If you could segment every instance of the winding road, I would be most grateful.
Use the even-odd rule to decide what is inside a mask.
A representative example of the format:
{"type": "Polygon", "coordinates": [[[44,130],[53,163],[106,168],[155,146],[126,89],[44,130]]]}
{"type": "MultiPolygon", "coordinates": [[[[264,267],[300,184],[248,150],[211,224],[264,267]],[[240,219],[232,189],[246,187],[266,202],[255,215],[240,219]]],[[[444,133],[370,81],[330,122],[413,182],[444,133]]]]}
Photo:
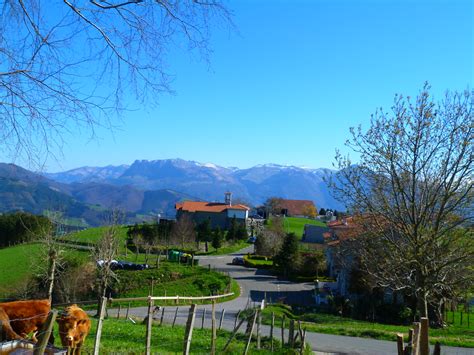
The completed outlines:
{"type": "MultiPolygon", "coordinates": [[[[310,283],[296,283],[280,280],[265,270],[260,270],[231,264],[233,258],[253,251],[253,245],[236,253],[222,256],[203,256],[197,257],[201,266],[209,266],[218,271],[227,273],[239,283],[242,292],[239,297],[228,302],[216,304],[216,317],[218,326],[222,312],[225,308],[224,318],[222,320],[222,329],[233,330],[235,323],[235,317],[239,311],[259,303],[265,296],[268,301],[274,302],[283,299],[288,303],[310,302],[310,295],[314,285],[310,283]]],[[[365,354],[369,355],[396,354],[397,348],[395,342],[335,335],[307,332],[306,340],[316,354],[365,354]]],[[[211,305],[199,305],[196,316],[195,327],[211,328],[211,305]]],[[[442,354],[465,355],[474,355],[474,349],[442,346],[442,354]]],[[[188,314],[188,306],[178,307],[177,323],[185,324],[188,314]]],[[[166,307],[164,315],[165,322],[171,322],[175,314],[176,307],[166,307]]],[[[130,310],[131,314],[138,317],[146,317],[147,307],[140,307],[130,310]]],[[[271,327],[263,325],[261,331],[263,335],[268,335],[271,327]]],[[[276,327],[274,335],[277,339],[281,337],[280,328],[276,327]]],[[[288,337],[288,329],[284,335],[288,337]]],[[[159,318],[161,314],[154,316],[159,318]]]]}

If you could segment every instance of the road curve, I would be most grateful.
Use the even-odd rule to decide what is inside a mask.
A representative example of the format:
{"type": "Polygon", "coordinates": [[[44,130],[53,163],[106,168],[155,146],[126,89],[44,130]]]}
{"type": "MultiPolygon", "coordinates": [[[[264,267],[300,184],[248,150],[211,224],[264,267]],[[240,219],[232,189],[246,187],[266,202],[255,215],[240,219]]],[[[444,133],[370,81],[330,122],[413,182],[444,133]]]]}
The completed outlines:
{"type": "MultiPolygon", "coordinates": [[[[253,245],[235,253],[221,256],[198,256],[199,264],[205,267],[209,265],[213,269],[227,273],[239,283],[242,292],[239,297],[228,302],[216,304],[216,316],[219,325],[223,310],[225,310],[222,320],[222,328],[230,331],[234,328],[236,316],[239,311],[256,304],[266,295],[267,299],[284,298],[288,296],[294,296],[301,292],[306,293],[314,287],[312,283],[296,283],[280,280],[267,271],[230,264],[235,256],[241,256],[249,252],[253,252],[253,245]]],[[[363,338],[307,332],[306,339],[315,353],[324,354],[378,355],[385,354],[396,354],[396,342],[378,340],[363,338]]],[[[210,317],[211,305],[198,305],[195,326],[202,327],[211,328],[211,321],[210,317]]],[[[442,346],[442,354],[463,355],[474,355],[474,349],[442,346]]],[[[188,313],[188,306],[179,306],[178,310],[176,324],[185,324],[188,313]]],[[[165,322],[171,322],[175,315],[176,307],[165,307],[164,318],[165,322]]],[[[130,314],[139,317],[146,317],[147,307],[139,307],[131,310],[130,314]]],[[[270,326],[262,326],[262,335],[270,335],[270,326]]],[[[281,331],[278,327],[273,335],[281,340],[281,331]]],[[[160,318],[162,314],[156,314],[154,318],[160,318]]],[[[289,331],[285,330],[285,340],[289,331]]]]}

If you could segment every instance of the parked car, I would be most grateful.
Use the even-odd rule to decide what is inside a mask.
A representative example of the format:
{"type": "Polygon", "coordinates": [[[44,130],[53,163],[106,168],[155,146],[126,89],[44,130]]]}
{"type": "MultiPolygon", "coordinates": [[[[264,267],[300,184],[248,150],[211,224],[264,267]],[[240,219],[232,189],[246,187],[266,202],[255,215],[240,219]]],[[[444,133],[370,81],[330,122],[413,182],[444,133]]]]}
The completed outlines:
{"type": "Polygon", "coordinates": [[[250,236],[247,240],[247,243],[255,243],[257,239],[258,238],[254,236],[250,236]]]}
{"type": "MultiPolygon", "coordinates": [[[[110,268],[113,270],[144,270],[149,268],[149,264],[139,264],[131,262],[126,261],[122,261],[112,260],[110,263],[110,268]]],[[[98,260],[97,262],[97,266],[99,267],[103,267],[105,262],[103,261],[105,260],[98,260]]]]}
{"type": "Polygon", "coordinates": [[[243,257],[234,257],[232,261],[232,264],[237,265],[244,265],[244,261],[243,257]]]}
{"type": "Polygon", "coordinates": [[[144,270],[149,268],[149,265],[147,264],[139,264],[131,262],[123,261],[118,261],[116,265],[117,269],[130,270],[144,270]]]}

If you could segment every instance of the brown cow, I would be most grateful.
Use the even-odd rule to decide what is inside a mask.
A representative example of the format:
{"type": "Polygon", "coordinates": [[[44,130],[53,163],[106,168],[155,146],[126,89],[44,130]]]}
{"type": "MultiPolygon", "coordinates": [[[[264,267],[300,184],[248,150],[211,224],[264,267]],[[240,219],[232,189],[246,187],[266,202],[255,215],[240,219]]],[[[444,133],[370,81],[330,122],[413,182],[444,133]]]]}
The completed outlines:
{"type": "Polygon", "coordinates": [[[24,301],[17,301],[0,303],[0,319],[2,322],[3,330],[7,340],[16,340],[25,339],[29,333],[33,332],[32,340],[36,343],[36,332],[41,329],[47,318],[51,310],[51,304],[49,300],[26,300],[24,301]]]}
{"type": "Polygon", "coordinates": [[[80,354],[81,348],[90,329],[91,323],[87,314],[75,304],[66,308],[65,310],[57,320],[59,327],[59,334],[61,338],[62,345],[67,347],[73,351],[69,353],[76,355],[80,354]]]}

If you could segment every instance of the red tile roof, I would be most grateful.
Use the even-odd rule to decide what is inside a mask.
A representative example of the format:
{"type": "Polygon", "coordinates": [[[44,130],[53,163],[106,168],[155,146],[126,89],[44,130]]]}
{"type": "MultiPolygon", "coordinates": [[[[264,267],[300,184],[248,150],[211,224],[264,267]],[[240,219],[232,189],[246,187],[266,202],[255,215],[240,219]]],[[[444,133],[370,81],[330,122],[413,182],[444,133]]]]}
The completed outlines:
{"type": "Polygon", "coordinates": [[[224,203],[216,203],[196,201],[185,201],[176,204],[175,206],[176,210],[180,210],[190,212],[210,212],[219,213],[229,209],[240,210],[250,210],[247,206],[240,204],[232,205],[228,205],[224,203]]]}

